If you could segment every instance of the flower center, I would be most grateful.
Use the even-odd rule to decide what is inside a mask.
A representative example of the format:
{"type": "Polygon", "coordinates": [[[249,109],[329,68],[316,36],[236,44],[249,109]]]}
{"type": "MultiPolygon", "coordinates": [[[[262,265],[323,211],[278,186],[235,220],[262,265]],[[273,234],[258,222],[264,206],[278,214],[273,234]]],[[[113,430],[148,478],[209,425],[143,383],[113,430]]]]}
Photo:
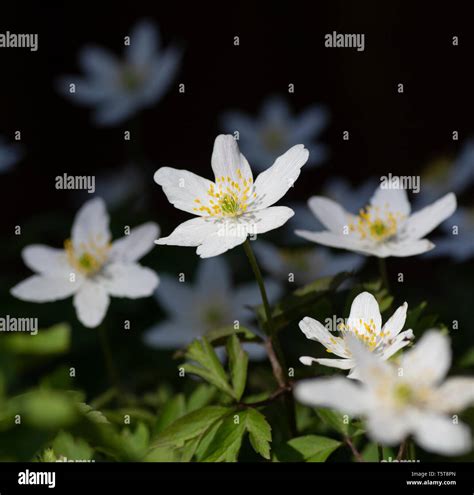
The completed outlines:
{"type": "Polygon", "coordinates": [[[393,213],[389,211],[385,211],[381,216],[380,207],[368,206],[364,209],[361,209],[355,221],[349,224],[350,231],[358,233],[361,239],[371,239],[377,242],[382,242],[393,236],[397,233],[398,225],[403,216],[399,213],[393,213]]]}
{"type": "Polygon", "coordinates": [[[64,243],[64,246],[68,261],[71,265],[79,271],[87,276],[95,275],[100,270],[107,259],[110,248],[110,244],[106,244],[105,246],[99,246],[93,241],[91,241],[87,244],[81,245],[80,253],[76,251],[71,240],[67,239],[64,243]]]}
{"type": "MultiPolygon", "coordinates": [[[[386,334],[382,331],[378,332],[374,321],[372,318],[367,322],[362,319],[348,319],[346,323],[342,323],[338,325],[338,329],[342,332],[349,332],[356,336],[370,351],[373,351],[378,345],[386,334]]],[[[346,350],[348,349],[346,344],[346,350]]]]}
{"type": "Polygon", "coordinates": [[[127,90],[131,92],[136,90],[142,86],[144,79],[144,75],[142,74],[132,67],[124,66],[121,73],[121,82],[123,87],[127,90]]]}
{"type": "MultiPolygon", "coordinates": [[[[235,217],[244,213],[248,207],[251,194],[251,190],[253,186],[253,182],[252,178],[244,178],[239,168],[237,171],[237,179],[235,180],[228,176],[223,176],[216,178],[216,183],[211,183],[207,193],[208,196],[204,199],[196,198],[194,201],[198,206],[192,209],[198,212],[204,212],[213,217],[235,217]]],[[[254,199],[256,195],[254,192],[254,199]]]]}
{"type": "Polygon", "coordinates": [[[272,127],[264,130],[262,134],[262,140],[266,148],[272,152],[278,151],[282,149],[285,143],[285,134],[282,128],[272,127]]]}
{"type": "Polygon", "coordinates": [[[394,396],[396,402],[401,405],[405,405],[413,401],[414,397],[414,392],[412,388],[408,384],[404,383],[401,383],[396,385],[393,392],[394,396]]]}

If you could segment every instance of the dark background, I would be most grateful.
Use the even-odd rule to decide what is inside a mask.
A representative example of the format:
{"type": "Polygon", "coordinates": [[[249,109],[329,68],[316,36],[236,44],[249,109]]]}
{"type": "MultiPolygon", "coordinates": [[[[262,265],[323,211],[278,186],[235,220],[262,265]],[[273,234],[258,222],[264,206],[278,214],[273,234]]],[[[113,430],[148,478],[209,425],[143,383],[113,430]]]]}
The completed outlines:
{"type": "MultiPolygon", "coordinates": [[[[149,219],[159,222],[164,235],[190,216],[173,208],[151,178],[154,170],[163,165],[185,168],[210,178],[210,157],[215,136],[220,132],[219,119],[223,112],[234,107],[257,115],[263,100],[270,94],[286,94],[289,82],[295,84],[295,93],[287,96],[296,112],[314,103],[323,103],[331,112],[331,121],[320,140],[329,146],[331,157],[323,166],[309,170],[285,199],[302,201],[319,191],[329,176],[344,176],[355,184],[371,176],[392,174],[414,175],[439,155],[455,156],[465,140],[474,134],[472,91],[474,87],[472,17],[467,5],[445,2],[437,7],[427,2],[349,2],[335,1],[298,3],[293,2],[246,2],[195,3],[165,2],[91,4],[75,3],[65,6],[11,4],[1,8],[0,31],[39,33],[39,50],[0,49],[0,62],[2,69],[0,100],[0,132],[12,140],[14,130],[21,130],[26,157],[13,172],[0,176],[2,250],[1,298],[4,311],[32,311],[50,325],[62,318],[75,322],[71,301],[46,305],[36,305],[13,300],[8,289],[30,274],[20,258],[21,247],[36,241],[59,247],[68,234],[78,204],[73,193],[54,189],[56,175],[68,174],[83,175],[111,171],[129,161],[132,144],[123,141],[123,131],[130,128],[129,123],[105,129],[92,125],[90,109],[73,104],[55,92],[54,81],[59,75],[79,73],[78,52],[86,43],[98,44],[121,54],[124,37],[138,20],[148,17],[158,22],[165,45],[177,43],[184,47],[184,56],[176,82],[158,104],[140,113],[143,151],[148,160],[151,198],[146,210],[130,218],[132,226],[149,219]],[[365,50],[324,48],[324,34],[334,31],[345,33],[365,33],[365,50]],[[14,225],[24,225],[22,238],[13,235],[14,225]],[[452,130],[460,131],[459,142],[451,141],[452,130]],[[178,94],[178,83],[186,84],[186,94],[178,94]],[[350,141],[342,141],[342,131],[350,130],[350,141]],[[461,45],[453,47],[450,39],[457,34],[461,45]],[[404,83],[405,94],[397,94],[397,83],[404,83]],[[240,36],[240,47],[233,46],[233,36],[240,36]]],[[[448,322],[457,317],[468,325],[472,300],[472,262],[460,268],[446,260],[422,261],[416,257],[389,260],[389,271],[407,273],[406,283],[396,291],[396,303],[429,300],[448,322]]],[[[132,308],[142,304],[141,330],[158,319],[159,311],[154,301],[114,301],[110,310],[118,321],[132,308]]],[[[152,253],[160,270],[169,271],[177,261],[191,267],[196,261],[194,253],[185,248],[159,248],[152,253]]],[[[123,349],[123,369],[133,357],[129,345],[137,345],[139,357],[146,352],[133,335],[115,346],[123,349]]],[[[95,384],[94,360],[76,342],[76,359],[93,367],[88,381],[95,384]]],[[[467,330],[455,344],[461,352],[474,340],[467,330]]],[[[84,328],[81,332],[74,332],[74,339],[81,341],[84,328]]],[[[368,260],[368,270],[376,269],[374,260],[368,260]]]]}

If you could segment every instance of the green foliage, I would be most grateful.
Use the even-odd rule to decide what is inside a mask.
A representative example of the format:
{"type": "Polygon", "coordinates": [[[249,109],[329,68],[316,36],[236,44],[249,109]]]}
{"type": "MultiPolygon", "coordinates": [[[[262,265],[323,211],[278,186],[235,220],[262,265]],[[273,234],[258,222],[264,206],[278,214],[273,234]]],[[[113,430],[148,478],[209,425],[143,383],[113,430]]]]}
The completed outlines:
{"type": "Polygon", "coordinates": [[[273,457],[274,461],[287,462],[325,462],[332,452],[334,452],[342,443],[330,438],[314,435],[306,435],[308,436],[297,437],[292,439],[285,443],[278,446],[275,450],[273,457]]]}
{"type": "Polygon", "coordinates": [[[69,350],[71,329],[69,325],[65,323],[61,323],[53,326],[47,329],[39,329],[37,334],[33,336],[27,333],[23,333],[19,332],[8,335],[6,338],[2,338],[1,343],[4,350],[15,354],[24,355],[35,355],[39,356],[65,353],[69,350]]]}

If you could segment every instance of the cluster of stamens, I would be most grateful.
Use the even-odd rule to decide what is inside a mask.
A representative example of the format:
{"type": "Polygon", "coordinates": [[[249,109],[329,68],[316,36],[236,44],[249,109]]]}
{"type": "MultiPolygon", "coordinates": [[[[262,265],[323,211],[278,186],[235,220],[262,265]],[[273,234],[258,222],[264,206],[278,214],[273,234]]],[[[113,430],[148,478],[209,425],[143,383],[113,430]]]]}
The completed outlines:
{"type": "MultiPolygon", "coordinates": [[[[198,197],[193,201],[198,205],[192,209],[197,212],[203,212],[212,217],[233,217],[245,213],[248,207],[252,194],[253,181],[252,178],[244,178],[239,168],[237,171],[237,181],[229,176],[216,177],[216,183],[211,183],[207,192],[208,196],[204,201],[198,197]]],[[[254,199],[257,193],[253,193],[254,199]]]]}
{"type": "MultiPolygon", "coordinates": [[[[361,319],[355,322],[353,321],[346,323],[342,323],[338,325],[338,330],[342,333],[350,333],[355,336],[360,340],[372,351],[374,350],[383,338],[387,335],[385,332],[381,331],[377,333],[377,330],[373,319],[370,319],[368,323],[361,319]]],[[[330,340],[333,345],[337,344],[336,339],[332,337],[330,340]]],[[[347,351],[347,345],[345,346],[347,351]]],[[[328,352],[332,352],[329,349],[328,352]]]]}
{"type": "Polygon", "coordinates": [[[356,232],[360,235],[361,239],[365,239],[369,238],[377,242],[381,242],[393,236],[397,233],[398,224],[402,217],[401,213],[393,213],[389,211],[385,211],[383,216],[380,213],[380,207],[368,206],[364,209],[361,209],[356,221],[348,225],[351,232],[356,232]]]}
{"type": "Polygon", "coordinates": [[[89,276],[98,272],[106,261],[107,259],[110,248],[110,244],[103,245],[99,245],[92,239],[85,243],[80,243],[78,250],[75,250],[71,240],[67,239],[64,243],[64,246],[69,264],[85,275],[89,276]]]}

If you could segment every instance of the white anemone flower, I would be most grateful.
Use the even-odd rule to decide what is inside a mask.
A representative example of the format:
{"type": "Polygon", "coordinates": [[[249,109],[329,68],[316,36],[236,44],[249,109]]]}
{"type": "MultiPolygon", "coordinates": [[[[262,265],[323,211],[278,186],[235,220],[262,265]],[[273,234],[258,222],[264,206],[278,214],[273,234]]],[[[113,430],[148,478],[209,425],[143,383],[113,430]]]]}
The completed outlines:
{"type": "Polygon", "coordinates": [[[157,274],[152,270],[138,264],[137,260],[150,251],[156,238],[159,234],[159,228],[157,224],[149,222],[131,230],[129,234],[111,243],[111,235],[109,229],[109,220],[104,201],[98,197],[85,203],[79,211],[72,226],[71,238],[64,242],[64,249],[58,249],[42,245],[31,245],[23,249],[22,256],[26,265],[36,273],[11,289],[12,295],[22,300],[36,302],[50,302],[74,296],[73,301],[78,319],[84,326],[92,328],[98,326],[105,317],[110,301],[110,296],[135,299],[152,295],[159,282],[157,274]]]}
{"type": "Polygon", "coordinates": [[[320,358],[320,359],[307,356],[299,357],[302,363],[309,366],[314,362],[327,366],[350,371],[348,378],[359,378],[359,372],[356,361],[353,356],[350,348],[347,344],[347,335],[352,335],[358,338],[370,352],[377,354],[382,360],[387,360],[400,350],[409,344],[414,337],[411,329],[402,332],[406,319],[408,306],[406,302],[396,310],[382,327],[382,319],[377,301],[373,295],[367,292],[361,292],[352,302],[349,318],[344,323],[340,323],[332,332],[338,331],[343,335],[339,338],[330,332],[328,328],[318,321],[306,316],[299,324],[300,328],[307,338],[321,343],[328,352],[338,357],[334,359],[320,358]]]}
{"type": "Polygon", "coordinates": [[[62,94],[78,104],[95,107],[96,111],[94,118],[96,124],[106,126],[119,124],[143,108],[149,107],[160,99],[169,87],[177,72],[181,56],[177,47],[160,48],[158,28],[150,21],[144,20],[136,24],[130,35],[130,43],[125,47],[123,59],[119,59],[112,53],[100,47],[92,46],[83,48],[80,54],[80,64],[86,76],[64,76],[59,80],[58,89],[62,94]],[[70,91],[71,84],[75,84],[75,92],[70,91]]]}
{"type": "Polygon", "coordinates": [[[293,115],[287,102],[283,97],[273,96],[264,101],[259,117],[254,118],[239,111],[226,112],[223,117],[223,125],[225,132],[232,133],[238,131],[241,143],[242,151],[252,164],[256,170],[263,171],[280,155],[293,145],[304,142],[310,151],[310,157],[308,161],[308,166],[319,164],[326,159],[328,153],[325,146],[315,141],[327,125],[328,119],[328,113],[321,105],[312,105],[297,115],[293,115]]]}
{"type": "Polygon", "coordinates": [[[165,167],[158,169],[154,176],[155,181],[161,186],[169,201],[177,208],[199,216],[181,224],[168,236],[155,241],[159,245],[197,246],[197,254],[204,258],[216,256],[245,242],[248,236],[264,233],[282,226],[295,213],[289,207],[271,206],[282,198],[300,175],[300,170],[308,158],[308,151],[300,144],[294,146],[276,160],[272,166],[260,174],[254,182],[252,172],[246,159],[240,152],[236,141],[232,135],[219,135],[215,141],[211,161],[215,178],[214,182],[188,171],[165,167]]]}
{"type": "MultiPolygon", "coordinates": [[[[228,264],[222,258],[203,259],[199,264],[194,285],[186,281],[180,282],[177,277],[166,275],[160,276],[160,285],[156,292],[156,298],[169,315],[169,319],[159,323],[145,333],[145,341],[149,346],[160,349],[177,349],[186,347],[194,339],[204,336],[213,330],[233,325],[237,323],[254,331],[251,324],[254,319],[254,312],[249,308],[259,302],[259,292],[255,283],[249,284],[242,284],[233,288],[231,275],[228,264]]],[[[243,346],[252,359],[261,359],[266,355],[264,346],[256,344],[248,343],[243,346]]],[[[266,287],[270,301],[274,301],[281,292],[280,285],[266,280],[266,287]]]]}
{"type": "Polygon", "coordinates": [[[384,361],[354,340],[349,343],[358,365],[362,383],[340,377],[307,380],[296,385],[295,394],[297,400],[313,407],[329,407],[350,415],[365,418],[368,435],[375,441],[385,445],[394,445],[401,442],[410,435],[425,450],[445,455],[459,455],[470,451],[473,445],[470,428],[458,420],[457,413],[474,403],[474,379],[470,377],[452,377],[445,379],[451,363],[451,351],[448,337],[435,330],[427,331],[414,348],[404,353],[398,363],[384,361]]]}
{"type": "Polygon", "coordinates": [[[298,285],[303,285],[313,282],[319,278],[334,275],[340,272],[357,270],[362,265],[364,257],[353,254],[346,254],[334,255],[327,249],[319,247],[311,248],[302,247],[280,248],[264,241],[259,241],[254,243],[254,250],[259,261],[266,271],[276,280],[289,281],[293,282],[298,285]]]}
{"type": "Polygon", "coordinates": [[[381,184],[372,197],[368,206],[360,211],[358,216],[348,212],[339,204],[327,198],[320,196],[314,196],[309,199],[308,204],[313,213],[328,230],[320,232],[313,232],[305,230],[296,230],[296,234],[308,240],[324,245],[353,251],[382,258],[393,256],[400,257],[412,256],[426,252],[434,248],[434,244],[423,237],[434,229],[447,218],[453,214],[456,208],[456,198],[453,193],[449,193],[432,204],[412,214],[410,204],[405,190],[399,188],[394,180],[385,184],[381,184]]]}

